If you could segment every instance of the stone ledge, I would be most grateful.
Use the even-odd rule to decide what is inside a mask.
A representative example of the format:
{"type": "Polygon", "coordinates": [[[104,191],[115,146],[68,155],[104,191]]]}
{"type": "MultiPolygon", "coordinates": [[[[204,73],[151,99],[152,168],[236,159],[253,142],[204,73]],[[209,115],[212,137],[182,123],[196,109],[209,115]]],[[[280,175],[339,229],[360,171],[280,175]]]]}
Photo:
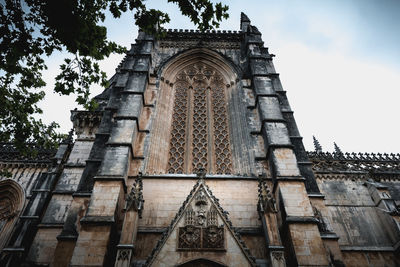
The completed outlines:
{"type": "Polygon", "coordinates": [[[343,251],[364,251],[369,252],[367,251],[385,252],[393,252],[395,251],[393,247],[377,246],[350,246],[340,245],[339,248],[343,251]]]}
{"type": "Polygon", "coordinates": [[[84,168],[86,167],[86,163],[67,163],[63,166],[66,168],[84,168]]]}
{"type": "Polygon", "coordinates": [[[269,250],[274,251],[282,251],[286,248],[283,246],[273,245],[269,245],[267,246],[269,250]]]}
{"type": "Polygon", "coordinates": [[[41,228],[63,228],[64,224],[63,222],[61,223],[42,223],[38,224],[38,226],[36,227],[41,228]]]}
{"type": "Polygon", "coordinates": [[[261,97],[272,97],[279,98],[278,94],[274,93],[276,94],[259,94],[255,93],[256,96],[255,103],[254,105],[250,105],[246,107],[249,109],[256,109],[258,105],[259,99],[261,97]]]}
{"type": "Polygon", "coordinates": [[[276,176],[275,179],[277,181],[305,181],[306,179],[304,177],[300,176],[276,176]]]}
{"type": "Polygon", "coordinates": [[[75,192],[74,194],[73,192],[73,197],[88,197],[90,198],[92,194],[91,192],[75,192]]]}
{"type": "Polygon", "coordinates": [[[107,225],[115,223],[115,219],[114,216],[85,216],[80,220],[81,224],[92,225],[107,225]]]}
{"type": "MultiPolygon", "coordinates": [[[[49,189],[32,189],[31,192],[51,192],[51,190],[49,189]]],[[[31,195],[30,196],[31,198],[31,195]]]]}
{"type": "Polygon", "coordinates": [[[20,216],[19,218],[23,220],[39,220],[39,216],[30,216],[26,215],[24,216],[20,216]]]}
{"type": "Polygon", "coordinates": [[[23,253],[25,252],[25,248],[21,247],[7,247],[3,248],[2,252],[11,253],[23,253]]]}
{"type": "Polygon", "coordinates": [[[78,239],[78,235],[68,234],[69,235],[65,234],[61,234],[56,237],[58,241],[76,241],[78,239]]]}
{"type": "Polygon", "coordinates": [[[295,147],[291,144],[268,144],[268,146],[266,154],[266,158],[269,158],[269,156],[272,150],[274,150],[278,148],[288,148],[293,150],[294,148],[295,147]]]}
{"type": "Polygon", "coordinates": [[[95,141],[95,138],[91,137],[86,137],[88,138],[77,138],[76,137],[75,142],[79,141],[80,142],[91,142],[95,141]]]}
{"type": "Polygon", "coordinates": [[[336,233],[332,232],[323,232],[321,233],[320,234],[321,238],[324,239],[333,239],[338,240],[340,238],[336,233]]]}
{"type": "Polygon", "coordinates": [[[54,194],[63,195],[71,195],[75,193],[75,191],[73,190],[55,190],[51,193],[54,195],[54,194]]]}
{"type": "Polygon", "coordinates": [[[325,199],[325,195],[324,195],[320,193],[308,193],[308,197],[311,198],[318,198],[325,199]]]}
{"type": "Polygon", "coordinates": [[[135,249],[135,245],[133,244],[118,244],[117,247],[117,249],[129,249],[133,250],[135,249]]]}
{"type": "Polygon", "coordinates": [[[298,216],[288,216],[285,218],[285,222],[289,224],[296,223],[300,223],[307,224],[311,223],[312,224],[317,224],[320,222],[315,217],[307,216],[302,217],[298,216]]]}

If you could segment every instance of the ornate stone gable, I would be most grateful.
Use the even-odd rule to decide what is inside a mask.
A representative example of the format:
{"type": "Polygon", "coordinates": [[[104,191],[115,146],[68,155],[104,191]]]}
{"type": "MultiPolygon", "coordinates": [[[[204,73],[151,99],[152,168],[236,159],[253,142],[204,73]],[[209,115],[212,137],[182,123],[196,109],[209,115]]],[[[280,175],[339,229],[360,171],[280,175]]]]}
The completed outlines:
{"type": "Polygon", "coordinates": [[[182,264],[182,259],[189,260],[204,257],[206,252],[209,257],[209,259],[219,261],[229,258],[232,254],[236,254],[235,258],[239,261],[237,266],[255,266],[255,258],[251,256],[248,249],[229,219],[228,214],[220,205],[218,199],[214,196],[202,177],[200,177],[167,229],[164,233],[149,257],[146,262],[145,266],[174,265],[182,264]]]}
{"type": "Polygon", "coordinates": [[[187,250],[209,249],[214,250],[225,250],[224,228],[223,224],[219,220],[215,206],[207,200],[206,194],[202,188],[196,194],[195,198],[189,205],[185,213],[185,226],[179,228],[178,233],[178,249],[187,250]]]}

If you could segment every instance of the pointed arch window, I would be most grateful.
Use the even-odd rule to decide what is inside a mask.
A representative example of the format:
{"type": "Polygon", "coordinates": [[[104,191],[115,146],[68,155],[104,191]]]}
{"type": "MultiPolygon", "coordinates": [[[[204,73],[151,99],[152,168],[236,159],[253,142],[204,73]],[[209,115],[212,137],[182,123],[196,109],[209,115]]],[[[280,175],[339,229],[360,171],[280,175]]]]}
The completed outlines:
{"type": "Polygon", "coordinates": [[[168,164],[168,173],[187,173],[198,172],[203,168],[207,173],[222,174],[230,174],[232,171],[231,146],[230,142],[227,109],[227,94],[222,77],[216,69],[201,63],[188,65],[176,75],[175,86],[175,99],[173,111],[168,164]]]}

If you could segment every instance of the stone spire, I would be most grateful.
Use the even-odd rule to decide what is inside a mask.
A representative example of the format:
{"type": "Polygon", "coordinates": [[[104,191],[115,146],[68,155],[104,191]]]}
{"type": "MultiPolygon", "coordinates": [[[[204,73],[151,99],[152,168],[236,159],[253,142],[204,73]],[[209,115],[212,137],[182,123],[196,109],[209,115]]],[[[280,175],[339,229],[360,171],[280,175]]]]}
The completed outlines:
{"type": "Polygon", "coordinates": [[[241,31],[246,32],[247,30],[249,24],[250,26],[251,21],[250,20],[247,16],[247,15],[242,12],[241,11],[240,27],[241,31]]]}
{"type": "Polygon", "coordinates": [[[317,137],[313,136],[313,140],[315,151],[315,152],[320,153],[322,152],[322,147],[319,142],[316,138],[317,137]]]}
{"type": "Polygon", "coordinates": [[[337,155],[343,155],[343,153],[337,144],[334,142],[334,151],[335,149],[334,153],[337,155]]]}

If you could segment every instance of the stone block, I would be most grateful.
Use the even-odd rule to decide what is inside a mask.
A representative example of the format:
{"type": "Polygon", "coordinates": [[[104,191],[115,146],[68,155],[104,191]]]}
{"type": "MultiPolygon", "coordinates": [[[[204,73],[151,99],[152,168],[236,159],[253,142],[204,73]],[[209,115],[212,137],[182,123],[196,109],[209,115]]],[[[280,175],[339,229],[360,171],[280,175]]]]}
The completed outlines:
{"type": "Polygon", "coordinates": [[[267,65],[267,63],[265,59],[252,59],[250,62],[250,66],[252,75],[254,76],[261,75],[259,76],[264,76],[268,74],[267,65]]]}
{"type": "Polygon", "coordinates": [[[136,57],[135,60],[134,67],[133,65],[133,70],[139,72],[147,72],[149,70],[150,66],[150,57],[146,56],[142,56],[144,57],[136,57]]]}
{"type": "Polygon", "coordinates": [[[279,102],[277,97],[259,97],[258,100],[258,108],[260,116],[260,121],[264,122],[272,120],[283,120],[283,117],[280,109],[279,102]]]}
{"type": "Polygon", "coordinates": [[[68,213],[68,211],[71,205],[72,201],[72,196],[70,195],[62,195],[54,194],[46,210],[46,212],[44,216],[43,215],[42,223],[45,224],[60,224],[64,223],[68,213]]]}
{"type": "MultiPolygon", "coordinates": [[[[267,146],[274,145],[281,145],[286,146],[291,145],[291,141],[290,140],[288,131],[285,123],[279,122],[266,122],[263,124],[262,133],[265,138],[266,136],[267,142],[267,146]]],[[[268,150],[268,146],[266,149],[268,150]]]]}
{"type": "Polygon", "coordinates": [[[299,266],[328,266],[329,264],[327,257],[326,251],[319,234],[318,227],[314,224],[290,224],[289,227],[290,234],[293,236],[297,236],[296,241],[294,244],[294,250],[296,255],[297,261],[299,266]]]}
{"type": "Polygon", "coordinates": [[[148,77],[147,73],[135,72],[130,74],[127,84],[124,90],[126,92],[130,93],[143,94],[146,89],[147,85],[148,77]]]}
{"type": "Polygon", "coordinates": [[[122,66],[122,69],[125,70],[132,70],[134,65],[135,59],[133,56],[127,56],[124,60],[124,62],[122,66]]]}
{"type": "Polygon", "coordinates": [[[256,95],[274,94],[275,92],[272,86],[272,83],[270,78],[260,76],[262,77],[254,77],[253,83],[254,85],[254,91],[256,95]]]}
{"type": "Polygon", "coordinates": [[[128,72],[123,72],[125,73],[118,73],[116,80],[115,87],[121,87],[121,88],[125,87],[128,80],[129,74],[128,72]]]}
{"type": "Polygon", "coordinates": [[[121,105],[118,110],[117,115],[119,117],[128,117],[135,118],[137,121],[140,116],[143,105],[143,97],[142,95],[132,94],[124,94],[121,96],[122,102],[121,100],[121,105]]]}
{"type": "Polygon", "coordinates": [[[28,254],[27,259],[31,262],[38,265],[46,265],[52,262],[54,253],[57,243],[57,238],[56,238],[62,229],[60,228],[43,228],[39,229],[31,246],[28,254]]]}
{"type": "Polygon", "coordinates": [[[81,230],[73,255],[69,266],[103,266],[108,243],[110,235],[110,226],[87,226],[81,230]],[[99,242],[94,243],[93,244],[94,240],[99,242]]]}
{"type": "Polygon", "coordinates": [[[152,51],[153,46],[153,42],[149,41],[143,41],[145,42],[141,42],[138,46],[138,49],[137,54],[146,55],[150,55],[152,51]]]}
{"type": "Polygon", "coordinates": [[[93,141],[84,140],[79,141],[79,140],[74,143],[74,144],[73,148],[69,156],[67,163],[70,164],[85,164],[88,158],[93,145],[93,141]]]}
{"type": "Polygon", "coordinates": [[[130,152],[130,148],[127,146],[107,146],[104,158],[100,167],[99,176],[119,176],[123,177],[127,176],[128,166],[131,157],[130,152]]]}
{"type": "Polygon", "coordinates": [[[88,210],[86,217],[94,217],[98,216],[103,217],[112,217],[115,215],[117,204],[122,196],[123,192],[122,185],[120,181],[96,181],[93,190],[88,210]]]}
{"type": "Polygon", "coordinates": [[[305,217],[306,216],[314,216],[313,212],[312,207],[308,198],[306,190],[303,182],[299,181],[279,181],[278,185],[279,189],[280,198],[283,200],[283,204],[285,208],[285,212],[287,216],[305,217]]]}
{"type": "Polygon", "coordinates": [[[274,164],[274,172],[275,177],[284,176],[282,177],[295,176],[299,176],[300,174],[299,168],[297,166],[297,161],[292,149],[288,148],[277,148],[272,151],[272,156],[271,154],[273,164],[274,164]]]}
{"type": "Polygon", "coordinates": [[[137,122],[136,120],[126,119],[119,119],[115,121],[108,144],[124,144],[130,146],[132,145],[134,141],[138,131],[137,128],[137,122]]]}
{"type": "Polygon", "coordinates": [[[57,183],[56,187],[56,191],[76,191],[80,181],[82,174],[84,170],[82,167],[77,168],[73,168],[69,167],[64,169],[58,182],[57,183]]]}

